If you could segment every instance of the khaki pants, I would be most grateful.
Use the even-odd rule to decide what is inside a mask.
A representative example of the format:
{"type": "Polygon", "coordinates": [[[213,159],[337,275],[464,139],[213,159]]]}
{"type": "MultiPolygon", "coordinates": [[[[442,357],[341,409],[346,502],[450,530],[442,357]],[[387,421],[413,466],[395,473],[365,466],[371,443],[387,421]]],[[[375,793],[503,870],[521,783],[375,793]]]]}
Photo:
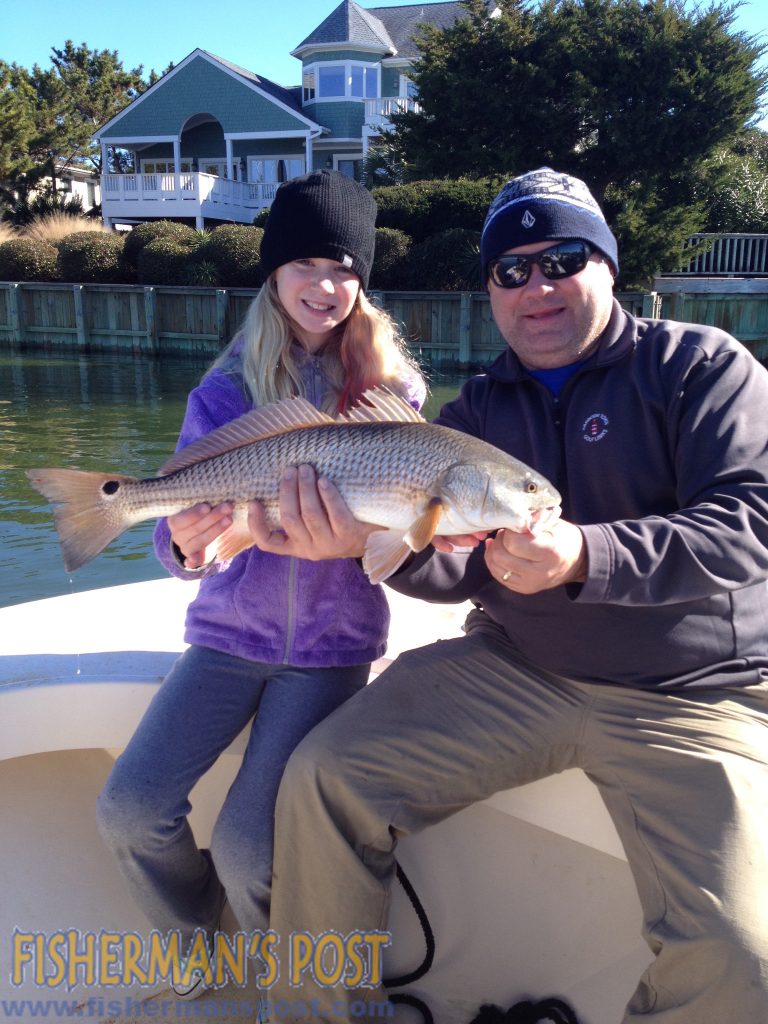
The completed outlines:
{"type": "MultiPolygon", "coordinates": [[[[294,752],[284,777],[278,803],[271,925],[285,943],[292,932],[341,933],[386,929],[397,836],[414,833],[491,794],[573,767],[581,767],[598,787],[625,846],[644,912],[644,936],[656,957],[628,1004],[623,1024],[761,1024],[768,1019],[768,682],[745,689],[660,693],[574,683],[521,665],[505,642],[477,634],[411,651],[317,727],[294,752]]],[[[372,989],[290,988],[285,972],[269,998],[312,1006],[306,1017],[274,1016],[274,1020],[343,1021],[338,1005],[354,1006],[359,1021],[360,999],[375,1003],[386,996],[372,989]]],[[[369,1019],[381,1020],[380,1007],[369,1019]]]]}

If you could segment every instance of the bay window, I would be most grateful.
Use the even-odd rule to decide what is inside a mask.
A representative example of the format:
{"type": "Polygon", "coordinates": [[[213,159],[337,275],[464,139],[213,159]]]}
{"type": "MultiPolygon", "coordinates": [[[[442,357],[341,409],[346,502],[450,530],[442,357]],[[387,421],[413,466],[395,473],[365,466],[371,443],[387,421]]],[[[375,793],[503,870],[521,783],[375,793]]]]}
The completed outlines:
{"type": "Polygon", "coordinates": [[[379,69],[378,65],[347,61],[315,65],[305,67],[303,73],[303,103],[313,102],[317,100],[340,100],[344,99],[361,100],[379,97],[379,69]]]}

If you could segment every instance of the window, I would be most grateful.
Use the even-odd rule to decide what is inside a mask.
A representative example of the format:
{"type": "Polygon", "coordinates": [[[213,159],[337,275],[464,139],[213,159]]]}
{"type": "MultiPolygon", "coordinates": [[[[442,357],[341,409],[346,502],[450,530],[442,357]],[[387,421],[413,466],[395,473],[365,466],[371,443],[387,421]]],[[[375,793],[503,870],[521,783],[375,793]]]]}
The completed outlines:
{"type": "Polygon", "coordinates": [[[402,97],[414,98],[416,96],[417,90],[415,83],[404,74],[400,73],[400,80],[399,95],[402,97]]]}
{"type": "Polygon", "coordinates": [[[335,97],[345,97],[345,68],[342,64],[332,66],[321,66],[318,70],[318,96],[322,98],[335,97]]]}
{"type": "Polygon", "coordinates": [[[298,176],[304,173],[304,159],[288,157],[282,158],[270,157],[272,158],[251,158],[249,162],[249,182],[254,183],[280,183],[298,176]]]}
{"type": "Polygon", "coordinates": [[[351,99],[360,100],[377,98],[379,94],[379,69],[377,65],[371,65],[346,62],[318,65],[303,70],[303,103],[323,99],[351,99]]]}
{"type": "Polygon", "coordinates": [[[378,95],[378,69],[374,67],[370,67],[357,65],[351,65],[351,88],[350,95],[354,98],[376,98],[378,95]]]}
{"type": "MultiPolygon", "coordinates": [[[[148,173],[173,174],[175,166],[173,160],[166,161],[164,160],[157,160],[153,161],[142,161],[142,169],[143,173],[148,173]]],[[[191,171],[191,161],[187,160],[181,160],[181,172],[183,173],[191,171]]]]}

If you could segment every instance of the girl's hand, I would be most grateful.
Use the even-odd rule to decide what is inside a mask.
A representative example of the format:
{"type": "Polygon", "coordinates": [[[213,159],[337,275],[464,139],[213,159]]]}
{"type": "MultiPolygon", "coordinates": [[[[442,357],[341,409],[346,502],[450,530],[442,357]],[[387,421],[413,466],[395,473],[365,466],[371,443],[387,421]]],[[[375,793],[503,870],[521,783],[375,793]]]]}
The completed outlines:
{"type": "Polygon", "coordinates": [[[355,519],[335,486],[329,481],[322,478],[317,480],[313,466],[304,465],[286,469],[280,482],[279,494],[281,530],[271,531],[266,523],[263,507],[257,502],[250,503],[248,522],[255,544],[263,551],[314,560],[321,560],[348,557],[357,558],[363,555],[368,535],[378,527],[363,523],[355,519]]]}
{"type": "Polygon", "coordinates": [[[206,548],[232,524],[232,505],[226,503],[213,507],[204,502],[167,518],[167,522],[170,529],[172,542],[178,547],[184,557],[184,567],[190,569],[196,569],[206,564],[206,548]]]}

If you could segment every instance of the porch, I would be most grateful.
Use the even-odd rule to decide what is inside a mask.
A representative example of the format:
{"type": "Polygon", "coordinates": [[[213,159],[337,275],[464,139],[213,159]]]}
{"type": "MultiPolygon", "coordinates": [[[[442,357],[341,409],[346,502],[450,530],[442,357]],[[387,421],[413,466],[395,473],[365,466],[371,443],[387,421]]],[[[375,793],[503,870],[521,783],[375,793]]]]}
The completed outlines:
{"type": "Polygon", "coordinates": [[[397,96],[393,97],[380,97],[365,100],[362,134],[363,157],[366,157],[371,140],[393,129],[392,115],[404,113],[421,113],[421,108],[416,99],[410,96],[397,96]]]}
{"type": "Polygon", "coordinates": [[[249,224],[260,210],[271,205],[279,182],[245,182],[196,171],[182,171],[165,173],[126,173],[101,175],[102,212],[105,225],[110,228],[117,222],[129,223],[152,218],[193,218],[199,230],[207,219],[249,224]]]}

